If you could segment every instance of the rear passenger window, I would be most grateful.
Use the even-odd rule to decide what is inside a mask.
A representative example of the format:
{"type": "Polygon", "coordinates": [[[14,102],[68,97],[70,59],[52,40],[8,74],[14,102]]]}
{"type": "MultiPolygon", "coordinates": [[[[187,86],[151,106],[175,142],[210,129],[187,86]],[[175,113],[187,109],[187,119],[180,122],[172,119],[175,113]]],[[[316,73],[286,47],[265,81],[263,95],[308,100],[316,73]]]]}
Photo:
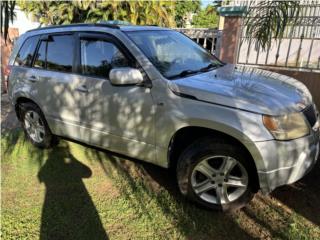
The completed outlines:
{"type": "Polygon", "coordinates": [[[48,70],[52,70],[66,72],[72,72],[73,61],[74,49],[74,39],[72,35],[59,35],[55,36],[51,36],[49,41],[47,41],[47,48],[46,67],[48,70]]]}
{"type": "Polygon", "coordinates": [[[39,39],[39,36],[35,36],[27,39],[23,44],[15,60],[14,65],[17,66],[31,66],[32,61],[35,50],[39,39]]]}
{"type": "Polygon", "coordinates": [[[117,47],[113,43],[101,40],[85,40],[81,39],[81,62],[82,74],[95,76],[107,78],[111,69],[117,67],[128,67],[129,63],[127,59],[117,47]]]}

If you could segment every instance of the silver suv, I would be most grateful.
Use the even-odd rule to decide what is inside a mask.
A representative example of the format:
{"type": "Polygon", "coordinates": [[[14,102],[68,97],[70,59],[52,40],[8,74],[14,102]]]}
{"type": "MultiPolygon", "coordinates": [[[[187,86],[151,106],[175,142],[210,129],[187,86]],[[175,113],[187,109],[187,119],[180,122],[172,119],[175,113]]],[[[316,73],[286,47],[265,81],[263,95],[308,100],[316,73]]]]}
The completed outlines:
{"type": "Polygon", "coordinates": [[[310,94],[306,87],[295,79],[275,73],[258,69],[225,64],[183,34],[169,29],[147,26],[122,26],[103,24],[78,24],[42,28],[30,31],[22,35],[15,46],[10,61],[9,96],[28,139],[35,145],[42,148],[52,147],[58,135],[146,161],[167,168],[171,167],[175,169],[180,192],[193,201],[212,209],[229,210],[241,207],[250,200],[259,189],[267,194],[278,186],[295,182],[307,173],[316,162],[319,152],[319,116],[310,94]]]}

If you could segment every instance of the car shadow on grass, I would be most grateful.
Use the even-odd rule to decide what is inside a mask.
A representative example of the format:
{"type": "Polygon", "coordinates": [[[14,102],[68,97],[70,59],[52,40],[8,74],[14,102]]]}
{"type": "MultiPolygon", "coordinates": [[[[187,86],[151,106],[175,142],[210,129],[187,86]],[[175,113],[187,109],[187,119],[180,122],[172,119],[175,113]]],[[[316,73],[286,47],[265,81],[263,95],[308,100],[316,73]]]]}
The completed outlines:
{"type": "MultiPolygon", "coordinates": [[[[136,217],[142,216],[155,223],[152,227],[157,228],[157,212],[166,217],[161,220],[170,222],[168,231],[178,232],[187,239],[238,239],[267,238],[296,239],[301,238],[301,232],[305,225],[300,225],[301,218],[296,219],[291,217],[293,210],[300,215],[313,222],[319,224],[319,206],[319,178],[316,174],[319,170],[319,162],[307,176],[297,183],[290,186],[283,187],[273,193],[271,198],[258,194],[250,204],[240,211],[230,214],[209,211],[194,205],[181,196],[178,190],[174,172],[143,162],[104,150],[86,147],[88,145],[80,144],[86,148],[78,147],[88,160],[98,163],[107,177],[111,179],[121,196],[134,212],[136,217]],[[292,230],[297,232],[296,238],[290,235],[292,230]],[[280,200],[285,206],[279,206],[279,202],[274,199],[280,200]],[[294,229],[297,222],[299,227],[294,229]],[[292,209],[287,211],[286,206],[292,209]]],[[[65,141],[61,141],[59,145],[53,149],[44,151],[32,147],[25,141],[22,130],[18,130],[3,135],[7,142],[2,149],[2,154],[27,155],[22,151],[27,151],[30,159],[37,162],[40,169],[38,177],[46,186],[46,194],[43,206],[41,229],[41,239],[108,239],[95,206],[86,188],[83,183],[82,178],[88,178],[91,174],[91,170],[72,155],[70,149],[71,145],[65,141]]],[[[166,228],[159,226],[159,230],[154,231],[158,238],[166,239],[166,228]]],[[[303,236],[310,236],[308,230],[303,236]]]]}
{"type": "Polygon", "coordinates": [[[319,168],[319,162],[312,171],[304,178],[296,184],[281,188],[273,193],[271,198],[258,193],[252,202],[242,209],[229,214],[211,211],[197,206],[191,203],[180,195],[177,185],[174,172],[154,165],[107,151],[95,151],[88,148],[87,152],[91,153],[91,158],[98,161],[108,177],[115,180],[114,183],[119,182],[119,175],[121,184],[117,186],[120,190],[120,194],[128,198],[127,200],[132,203],[133,207],[139,209],[144,208],[144,212],[148,214],[149,210],[146,206],[146,200],[155,199],[157,205],[169,219],[175,219],[175,224],[177,228],[187,239],[239,239],[266,238],[278,238],[283,239],[308,236],[309,228],[302,232],[306,223],[302,222],[296,230],[295,227],[298,220],[292,214],[292,210],[309,220],[317,224],[319,214],[319,186],[316,181],[311,183],[312,179],[319,179],[314,176],[319,168]],[[163,192],[169,193],[170,198],[163,196],[163,192]],[[306,189],[297,188],[301,183],[306,189]],[[282,201],[284,205],[279,205],[278,200],[282,201]],[[308,201],[310,195],[312,203],[308,201]],[[142,190],[145,194],[140,194],[142,190]],[[300,194],[306,194],[301,197],[300,194]],[[140,197],[146,195],[149,197],[140,197]],[[289,197],[285,196],[289,193],[289,197]]]}
{"type": "Polygon", "coordinates": [[[317,163],[311,171],[299,181],[293,184],[285,186],[280,187],[274,191],[271,195],[280,201],[285,205],[289,207],[310,221],[319,226],[320,226],[320,173],[320,159],[318,159],[317,163]]]}
{"type": "Polygon", "coordinates": [[[79,161],[71,154],[67,143],[63,142],[49,152],[48,157],[39,171],[38,176],[39,181],[44,183],[46,188],[45,193],[45,198],[42,210],[40,234],[40,239],[89,239],[106,240],[108,237],[101,222],[99,215],[91,198],[82,180],[84,178],[90,178],[92,174],[91,169],[79,161]]]}
{"type": "Polygon", "coordinates": [[[133,209],[137,209],[137,214],[142,208],[143,214],[148,215],[150,219],[154,218],[150,209],[149,204],[154,209],[160,209],[162,213],[168,220],[173,219],[172,223],[179,233],[187,239],[253,239],[253,237],[243,230],[230,214],[212,211],[199,207],[185,199],[179,192],[176,182],[174,172],[145,162],[123,156],[119,154],[107,151],[95,151],[88,148],[86,153],[90,159],[97,160],[107,176],[113,180],[121,194],[129,203],[133,209]],[[153,201],[153,203],[148,202],[153,201]]]}

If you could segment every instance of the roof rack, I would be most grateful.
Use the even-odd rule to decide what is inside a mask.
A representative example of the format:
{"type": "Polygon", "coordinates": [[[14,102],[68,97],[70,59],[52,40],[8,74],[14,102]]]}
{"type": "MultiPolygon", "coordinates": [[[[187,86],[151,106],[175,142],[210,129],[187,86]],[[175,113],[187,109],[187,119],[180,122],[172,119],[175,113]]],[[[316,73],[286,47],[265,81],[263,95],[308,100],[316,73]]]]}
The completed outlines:
{"type": "Polygon", "coordinates": [[[42,27],[34,29],[27,31],[28,32],[36,31],[40,30],[49,29],[59,28],[74,27],[106,27],[116,29],[120,29],[120,27],[119,26],[114,24],[100,23],[81,23],[79,24],[74,24],[56,25],[51,25],[46,27],[42,27]]]}
{"type": "Polygon", "coordinates": [[[104,20],[96,22],[99,24],[107,24],[121,26],[121,25],[126,26],[133,26],[130,22],[126,21],[118,20],[111,20],[105,21],[104,20]]]}

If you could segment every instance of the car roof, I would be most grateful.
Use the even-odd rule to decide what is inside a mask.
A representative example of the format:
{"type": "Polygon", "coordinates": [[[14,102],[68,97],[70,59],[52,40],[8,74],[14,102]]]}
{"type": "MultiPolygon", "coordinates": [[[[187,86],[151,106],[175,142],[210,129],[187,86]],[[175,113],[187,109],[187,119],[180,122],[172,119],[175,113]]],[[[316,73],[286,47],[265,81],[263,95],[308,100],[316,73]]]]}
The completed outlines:
{"type": "Polygon", "coordinates": [[[81,23],[79,24],[73,24],[57,25],[53,25],[45,27],[38,28],[27,31],[27,33],[32,33],[45,30],[45,32],[49,33],[50,32],[54,32],[57,30],[72,28],[74,30],[78,28],[79,28],[80,31],[82,27],[88,28],[92,27],[107,28],[114,30],[118,30],[126,32],[133,31],[138,31],[159,30],[169,30],[171,29],[155,26],[151,26],[145,25],[147,26],[131,25],[120,25],[116,24],[100,23],[81,23]]]}

